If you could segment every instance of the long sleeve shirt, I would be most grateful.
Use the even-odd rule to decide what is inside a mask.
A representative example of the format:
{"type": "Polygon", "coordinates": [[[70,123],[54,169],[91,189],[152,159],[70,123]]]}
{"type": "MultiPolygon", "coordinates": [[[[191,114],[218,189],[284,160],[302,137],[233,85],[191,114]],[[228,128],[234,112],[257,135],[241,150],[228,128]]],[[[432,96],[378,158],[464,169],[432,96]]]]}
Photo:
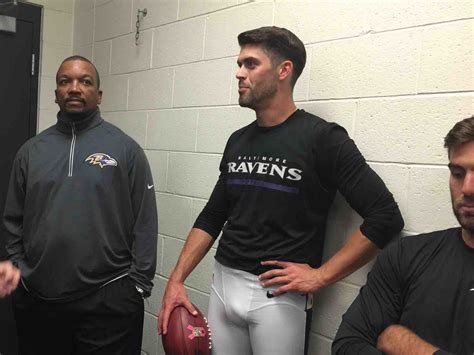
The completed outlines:
{"type": "Polygon", "coordinates": [[[360,293],[343,317],[342,322],[336,335],[332,348],[334,354],[382,354],[376,347],[378,337],[384,329],[393,324],[398,324],[407,328],[429,343],[440,348],[445,352],[465,355],[474,353],[474,249],[468,247],[463,241],[460,227],[421,235],[402,238],[382,252],[368,277],[367,284],[361,288],[360,293]]]}
{"type": "Polygon", "coordinates": [[[258,274],[266,270],[259,262],[272,259],[305,263],[317,268],[321,262],[328,211],[338,190],[349,203],[364,219],[360,228],[363,234],[380,248],[387,244],[403,227],[403,221],[397,204],[381,179],[369,166],[345,130],[339,125],[327,122],[302,110],[298,110],[281,124],[271,127],[260,127],[254,122],[232,134],[227,143],[220,166],[220,177],[207,204],[193,226],[202,229],[217,239],[222,227],[223,231],[215,258],[226,266],[258,274]]]}

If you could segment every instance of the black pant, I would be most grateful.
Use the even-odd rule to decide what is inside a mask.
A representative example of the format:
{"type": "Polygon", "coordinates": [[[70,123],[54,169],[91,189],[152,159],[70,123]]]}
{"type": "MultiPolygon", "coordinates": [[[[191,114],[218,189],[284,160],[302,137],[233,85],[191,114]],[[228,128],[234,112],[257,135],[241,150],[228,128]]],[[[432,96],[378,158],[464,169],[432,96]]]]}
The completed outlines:
{"type": "Polygon", "coordinates": [[[13,296],[14,311],[17,325],[19,348],[19,355],[78,355],[82,354],[119,355],[140,355],[142,338],[144,310],[143,300],[135,288],[134,282],[128,277],[123,277],[78,300],[65,303],[49,303],[33,298],[21,285],[13,296]]]}

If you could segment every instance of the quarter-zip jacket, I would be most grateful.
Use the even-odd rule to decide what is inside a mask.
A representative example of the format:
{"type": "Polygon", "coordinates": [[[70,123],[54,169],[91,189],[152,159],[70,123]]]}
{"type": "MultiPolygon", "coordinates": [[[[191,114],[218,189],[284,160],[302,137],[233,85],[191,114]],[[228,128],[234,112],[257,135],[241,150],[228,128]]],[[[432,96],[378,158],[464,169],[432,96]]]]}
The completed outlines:
{"type": "Polygon", "coordinates": [[[156,263],[157,215],[155,196],[150,168],[144,152],[136,142],[116,127],[104,121],[97,110],[80,119],[59,115],[57,124],[37,135],[24,144],[17,153],[12,170],[4,215],[7,240],[6,246],[9,257],[20,268],[24,285],[33,294],[45,300],[58,301],[74,299],[126,273],[147,293],[151,292],[156,263]]]}

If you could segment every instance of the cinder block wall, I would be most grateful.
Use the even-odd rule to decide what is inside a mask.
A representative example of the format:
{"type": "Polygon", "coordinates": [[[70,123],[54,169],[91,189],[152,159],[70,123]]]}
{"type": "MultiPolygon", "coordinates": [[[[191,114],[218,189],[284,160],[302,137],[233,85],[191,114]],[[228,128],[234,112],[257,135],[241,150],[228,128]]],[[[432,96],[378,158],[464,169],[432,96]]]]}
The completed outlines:
{"type": "MultiPolygon", "coordinates": [[[[396,197],[406,221],[405,235],[456,226],[450,207],[445,152],[442,147],[444,135],[455,122],[473,113],[473,9],[471,0],[431,1],[350,1],[138,0],[74,0],[73,52],[92,59],[101,73],[104,98],[101,107],[104,117],[130,134],[145,148],[153,171],[159,210],[160,231],[154,293],[146,305],[143,351],[148,354],[163,354],[161,343],[156,334],[156,318],[165,284],[193,221],[204,205],[218,176],[218,166],[226,139],[231,132],[254,119],[253,111],[239,108],[237,102],[236,59],[239,49],[235,37],[241,31],[266,25],[284,26],[295,32],[305,43],[308,54],[308,64],[296,87],[295,98],[299,107],[342,125],[348,130],[373,168],[380,174],[396,197]],[[137,9],[147,8],[148,13],[142,22],[139,45],[135,45],[135,26],[137,9]]],[[[329,354],[331,343],[342,315],[365,281],[370,265],[316,295],[310,354],[329,354]]],[[[331,213],[324,258],[333,254],[361,221],[339,197],[331,213]]],[[[206,311],[213,256],[213,250],[186,282],[192,301],[206,311]]],[[[56,111],[53,101],[55,67],[43,68],[40,126],[47,127],[56,111]]],[[[49,23],[52,13],[45,18],[44,30],[55,43],[43,43],[43,63],[47,47],[59,57],[69,54],[66,38],[68,26],[58,27],[64,18],[49,23]]],[[[68,6],[63,12],[66,19],[71,10],[68,6]]],[[[47,8],[47,12],[63,10],[47,8]]]]}

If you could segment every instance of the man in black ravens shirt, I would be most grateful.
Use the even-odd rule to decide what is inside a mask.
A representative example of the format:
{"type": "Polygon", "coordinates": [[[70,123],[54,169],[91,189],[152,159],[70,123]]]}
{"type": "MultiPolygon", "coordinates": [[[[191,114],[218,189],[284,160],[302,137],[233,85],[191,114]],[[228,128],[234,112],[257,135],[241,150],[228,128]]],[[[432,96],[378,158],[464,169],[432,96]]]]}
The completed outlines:
{"type": "Polygon", "coordinates": [[[453,354],[474,355],[474,116],[457,123],[445,137],[445,146],[448,150],[450,175],[450,187],[453,209],[461,227],[403,238],[386,249],[379,257],[359,295],[344,316],[333,344],[333,354],[453,354]]]}
{"type": "Polygon", "coordinates": [[[159,332],[166,333],[170,311],[178,305],[184,305],[191,313],[195,311],[189,301],[183,284],[185,279],[207,252],[222,230],[222,235],[218,246],[208,313],[210,326],[213,333],[213,354],[302,354],[305,350],[309,325],[312,293],[350,274],[371,259],[404,225],[396,203],[382,181],[370,168],[344,129],[296,108],[292,95],[294,84],[304,68],[306,55],[303,43],[291,31],[275,27],[264,27],[242,33],[238,37],[241,50],[238,59],[239,105],[255,110],[257,120],[232,134],[228,141],[220,166],[220,176],[208,203],[195,222],[168,283],[158,321],[159,332]],[[365,220],[343,248],[322,266],[321,261],[327,215],[337,189],[365,220]]]}

